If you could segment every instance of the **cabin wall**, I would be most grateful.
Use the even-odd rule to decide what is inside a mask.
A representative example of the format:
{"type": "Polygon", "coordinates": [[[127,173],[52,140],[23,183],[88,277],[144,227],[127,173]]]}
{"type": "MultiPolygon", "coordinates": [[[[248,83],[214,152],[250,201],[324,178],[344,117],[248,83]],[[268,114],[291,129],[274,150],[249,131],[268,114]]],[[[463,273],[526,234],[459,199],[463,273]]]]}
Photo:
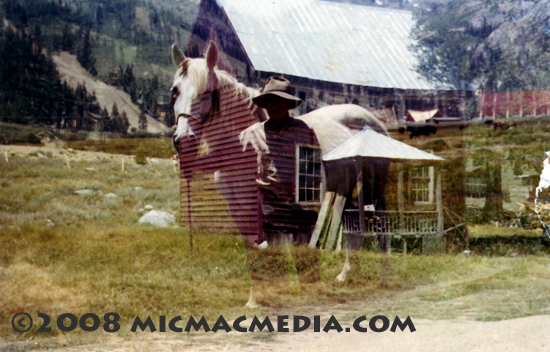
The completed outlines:
{"type": "MultiPolygon", "coordinates": [[[[238,137],[240,132],[249,126],[259,121],[257,116],[252,114],[249,108],[249,101],[241,97],[235,97],[235,90],[222,90],[220,97],[221,111],[207,118],[205,122],[194,129],[197,139],[180,142],[180,210],[180,224],[188,225],[188,208],[191,208],[191,225],[195,228],[218,232],[240,233],[249,236],[257,236],[260,230],[257,179],[257,154],[253,151],[243,152],[238,137]],[[189,177],[191,198],[189,203],[187,186],[189,177]],[[215,171],[219,172],[218,184],[215,182],[215,171]]],[[[200,115],[200,100],[193,104],[192,113],[195,117],[200,115]]]]}
{"type": "MultiPolygon", "coordinates": [[[[297,146],[320,149],[315,133],[302,120],[294,120],[285,127],[279,133],[265,125],[266,139],[270,152],[266,157],[268,164],[273,165],[277,171],[273,177],[279,182],[271,182],[266,178],[268,184],[260,187],[263,220],[262,225],[265,237],[269,242],[276,243],[291,236],[293,241],[304,244],[308,243],[317,219],[317,212],[320,207],[320,203],[303,203],[297,202],[297,146]]],[[[319,200],[323,199],[321,194],[319,200]]]]}

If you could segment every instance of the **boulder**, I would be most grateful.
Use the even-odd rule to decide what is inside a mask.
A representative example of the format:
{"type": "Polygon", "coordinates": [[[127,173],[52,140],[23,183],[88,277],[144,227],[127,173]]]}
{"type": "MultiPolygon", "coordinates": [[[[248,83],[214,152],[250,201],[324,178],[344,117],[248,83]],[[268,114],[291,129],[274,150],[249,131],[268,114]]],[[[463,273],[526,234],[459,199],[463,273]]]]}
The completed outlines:
{"type": "Polygon", "coordinates": [[[165,227],[175,225],[176,221],[176,217],[166,212],[161,211],[151,210],[139,219],[139,224],[148,224],[159,227],[165,227]]]}
{"type": "Polygon", "coordinates": [[[80,190],[74,191],[75,194],[82,195],[89,195],[93,194],[98,193],[97,191],[85,189],[86,190],[80,190]]]}

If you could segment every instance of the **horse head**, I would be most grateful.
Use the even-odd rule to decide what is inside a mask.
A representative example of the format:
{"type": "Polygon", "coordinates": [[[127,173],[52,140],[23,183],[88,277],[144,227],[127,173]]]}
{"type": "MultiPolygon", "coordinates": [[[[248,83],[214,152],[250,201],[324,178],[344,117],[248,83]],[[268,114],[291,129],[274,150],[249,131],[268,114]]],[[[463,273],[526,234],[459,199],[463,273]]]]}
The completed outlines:
{"type": "Polygon", "coordinates": [[[196,59],[186,58],[184,54],[177,44],[172,45],[172,59],[177,68],[171,90],[171,100],[174,107],[174,111],[176,118],[177,127],[173,139],[175,147],[180,140],[197,139],[201,137],[196,135],[199,125],[204,122],[207,117],[219,109],[218,74],[217,75],[218,50],[216,44],[211,41],[206,54],[206,59],[196,59]],[[199,115],[192,115],[192,105],[198,98],[201,102],[199,115]]]}

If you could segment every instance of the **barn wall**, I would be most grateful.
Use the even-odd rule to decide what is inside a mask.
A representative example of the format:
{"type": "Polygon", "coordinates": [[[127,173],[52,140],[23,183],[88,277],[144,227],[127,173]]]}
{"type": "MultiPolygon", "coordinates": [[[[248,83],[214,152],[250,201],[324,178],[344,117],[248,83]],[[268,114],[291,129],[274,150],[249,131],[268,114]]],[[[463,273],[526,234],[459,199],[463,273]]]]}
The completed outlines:
{"type": "MultiPolygon", "coordinates": [[[[191,214],[193,227],[210,231],[240,233],[244,235],[258,235],[258,192],[256,180],[257,174],[257,154],[253,151],[243,152],[237,136],[240,132],[260,120],[248,110],[249,102],[241,97],[235,97],[234,90],[225,90],[220,93],[221,111],[211,116],[201,125],[194,129],[197,140],[180,142],[180,168],[182,181],[180,185],[180,220],[182,225],[187,225],[188,219],[187,214],[188,200],[186,179],[191,178],[191,214]],[[214,177],[215,171],[222,171],[224,184],[216,184],[214,177]]],[[[200,113],[200,100],[193,105],[192,114],[197,117],[200,113]]]]}

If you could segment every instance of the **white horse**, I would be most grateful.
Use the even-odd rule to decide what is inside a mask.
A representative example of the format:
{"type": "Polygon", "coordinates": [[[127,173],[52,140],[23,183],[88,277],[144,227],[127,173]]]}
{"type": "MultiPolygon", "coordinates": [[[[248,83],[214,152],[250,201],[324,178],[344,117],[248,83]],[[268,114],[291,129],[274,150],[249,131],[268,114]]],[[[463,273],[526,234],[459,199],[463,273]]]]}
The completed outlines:
{"type": "MultiPolygon", "coordinates": [[[[233,87],[236,96],[244,97],[250,101],[249,107],[256,116],[258,121],[265,121],[268,117],[264,110],[258,108],[252,104],[251,99],[261,93],[257,90],[246,87],[226,72],[220,70],[216,67],[218,60],[218,49],[214,42],[210,42],[205,58],[186,58],[176,43],[172,47],[172,59],[177,68],[171,90],[177,126],[173,139],[176,146],[182,140],[183,145],[196,143],[200,139],[201,146],[208,148],[208,133],[198,132],[201,124],[205,123],[204,113],[197,116],[192,115],[192,107],[197,98],[206,93],[212,92],[221,87],[233,87]]],[[[367,110],[359,106],[350,104],[343,104],[324,107],[297,118],[305,122],[315,132],[323,154],[327,153],[347,140],[366,125],[378,132],[387,135],[387,131],[383,123],[367,110]]],[[[239,194],[238,189],[232,189],[231,181],[226,178],[223,170],[215,170],[215,177],[216,183],[223,196],[228,200],[230,213],[237,208],[240,212],[247,211],[234,200],[239,194]]],[[[218,108],[223,110],[223,106],[216,107],[207,99],[201,109],[203,113],[218,108]]],[[[334,185],[327,185],[327,190],[335,191],[341,181],[334,185]]],[[[253,145],[256,151],[260,151],[261,146],[253,145]]],[[[209,150],[210,154],[217,151],[209,150]]],[[[207,172],[214,172],[211,168],[207,172]]]]}

